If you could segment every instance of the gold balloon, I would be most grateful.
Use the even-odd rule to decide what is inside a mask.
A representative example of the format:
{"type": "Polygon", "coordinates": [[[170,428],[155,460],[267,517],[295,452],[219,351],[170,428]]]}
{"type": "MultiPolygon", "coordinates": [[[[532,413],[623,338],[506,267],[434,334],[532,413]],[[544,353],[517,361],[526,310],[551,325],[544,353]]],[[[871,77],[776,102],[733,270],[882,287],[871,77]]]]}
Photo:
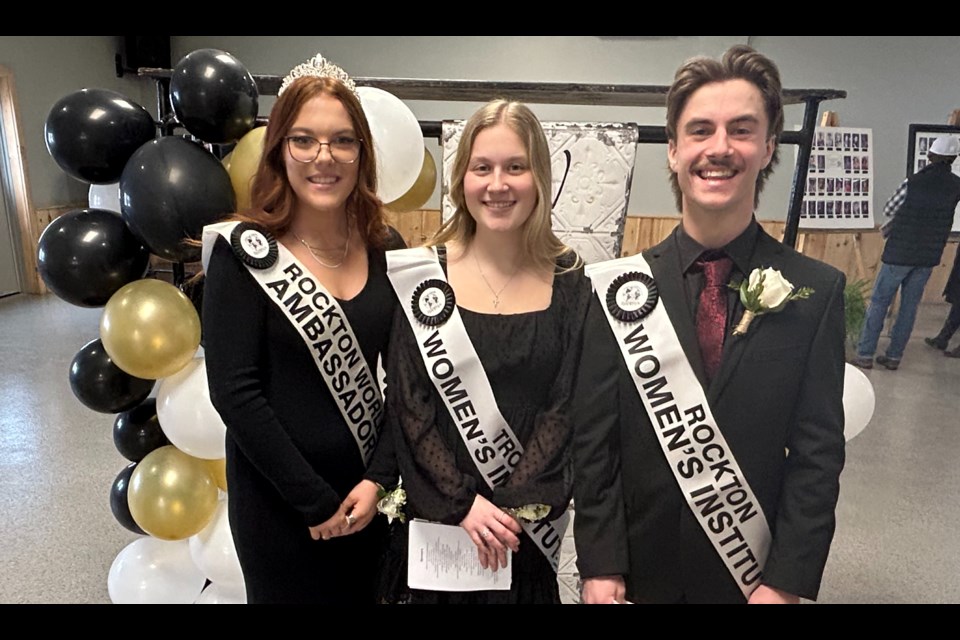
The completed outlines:
{"type": "Polygon", "coordinates": [[[251,182],[257,170],[262,154],[266,127],[259,127],[252,130],[242,137],[234,148],[222,161],[230,177],[237,203],[238,210],[242,211],[251,208],[251,182]]]}
{"type": "Polygon", "coordinates": [[[420,174],[412,187],[402,196],[393,202],[384,205],[388,210],[398,213],[403,213],[419,209],[428,201],[434,191],[437,178],[437,171],[435,162],[429,150],[425,149],[423,164],[420,174]]]}
{"type": "Polygon", "coordinates": [[[205,463],[219,489],[225,492],[227,491],[227,485],[225,459],[221,459],[217,460],[204,460],[205,463]]]}
{"type": "Polygon", "coordinates": [[[100,335],[106,352],[120,369],[133,376],[146,379],[158,379],[172,375],[187,365],[193,357],[199,345],[201,330],[199,317],[191,301],[174,286],[160,280],[143,279],[128,284],[117,291],[106,304],[100,323],[100,335]]]}
{"type": "Polygon", "coordinates": [[[128,503],[133,519],[144,531],[157,538],[170,541],[185,539],[198,533],[206,527],[215,513],[218,501],[217,487],[209,470],[202,460],[186,455],[171,444],[157,449],[146,456],[137,466],[132,474],[128,488],[128,503]]]}

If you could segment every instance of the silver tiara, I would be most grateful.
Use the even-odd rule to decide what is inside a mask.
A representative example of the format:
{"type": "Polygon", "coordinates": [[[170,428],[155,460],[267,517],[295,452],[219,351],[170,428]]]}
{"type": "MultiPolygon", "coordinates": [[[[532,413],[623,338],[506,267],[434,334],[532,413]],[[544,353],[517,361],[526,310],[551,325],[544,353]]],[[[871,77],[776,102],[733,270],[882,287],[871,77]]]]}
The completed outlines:
{"type": "Polygon", "coordinates": [[[301,77],[317,77],[322,78],[327,77],[337,79],[343,84],[360,100],[354,82],[342,68],[326,60],[322,55],[318,53],[308,61],[293,68],[283,80],[277,95],[280,96],[293,81],[301,77]]]}

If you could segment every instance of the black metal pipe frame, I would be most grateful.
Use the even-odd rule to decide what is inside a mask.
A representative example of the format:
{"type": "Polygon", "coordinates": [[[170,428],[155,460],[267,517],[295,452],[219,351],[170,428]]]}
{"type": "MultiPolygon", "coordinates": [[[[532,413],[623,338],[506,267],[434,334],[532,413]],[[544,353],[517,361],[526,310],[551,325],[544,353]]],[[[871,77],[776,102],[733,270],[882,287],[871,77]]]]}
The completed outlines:
{"type": "MultiPolygon", "coordinates": [[[[502,96],[531,103],[600,106],[664,107],[669,87],[648,85],[613,85],[413,79],[403,78],[372,78],[355,77],[356,86],[368,86],[380,88],[403,100],[486,102],[492,96],[502,96]]],[[[802,130],[786,131],[780,136],[779,143],[799,146],[799,153],[789,203],[783,241],[788,246],[795,247],[799,229],[800,217],[819,106],[822,101],[846,98],[846,91],[826,89],[788,89],[783,91],[784,105],[805,104],[802,130]]],[[[161,135],[170,135],[176,123],[169,102],[169,80],[173,71],[166,69],[141,68],[138,75],[157,79],[158,113],[161,125],[161,135]]],[[[640,144],[667,144],[667,135],[664,126],[638,126],[640,144]]],[[[254,75],[260,95],[276,95],[282,77],[270,75],[254,75]]],[[[420,121],[423,137],[441,139],[442,121],[420,121]]]]}

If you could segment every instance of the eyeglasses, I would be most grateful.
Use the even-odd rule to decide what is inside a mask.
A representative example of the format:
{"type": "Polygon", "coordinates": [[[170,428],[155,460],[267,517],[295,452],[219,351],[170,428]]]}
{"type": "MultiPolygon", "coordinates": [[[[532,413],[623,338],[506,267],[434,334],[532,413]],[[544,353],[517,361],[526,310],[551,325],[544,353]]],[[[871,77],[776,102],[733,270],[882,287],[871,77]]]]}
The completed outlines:
{"type": "Polygon", "coordinates": [[[327,146],[330,155],[334,162],[345,164],[355,163],[360,154],[362,139],[346,136],[338,136],[327,142],[322,142],[311,136],[303,135],[285,136],[289,153],[292,159],[297,162],[306,164],[316,161],[323,146],[327,146]]]}

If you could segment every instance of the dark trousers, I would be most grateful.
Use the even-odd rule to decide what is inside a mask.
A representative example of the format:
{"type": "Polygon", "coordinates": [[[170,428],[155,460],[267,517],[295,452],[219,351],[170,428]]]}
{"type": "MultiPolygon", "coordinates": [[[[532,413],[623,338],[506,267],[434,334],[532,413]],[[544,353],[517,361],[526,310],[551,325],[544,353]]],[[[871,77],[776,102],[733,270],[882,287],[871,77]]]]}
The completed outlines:
{"type": "Polygon", "coordinates": [[[950,340],[960,327],[960,303],[950,305],[951,309],[938,337],[940,339],[945,343],[950,340]]]}

